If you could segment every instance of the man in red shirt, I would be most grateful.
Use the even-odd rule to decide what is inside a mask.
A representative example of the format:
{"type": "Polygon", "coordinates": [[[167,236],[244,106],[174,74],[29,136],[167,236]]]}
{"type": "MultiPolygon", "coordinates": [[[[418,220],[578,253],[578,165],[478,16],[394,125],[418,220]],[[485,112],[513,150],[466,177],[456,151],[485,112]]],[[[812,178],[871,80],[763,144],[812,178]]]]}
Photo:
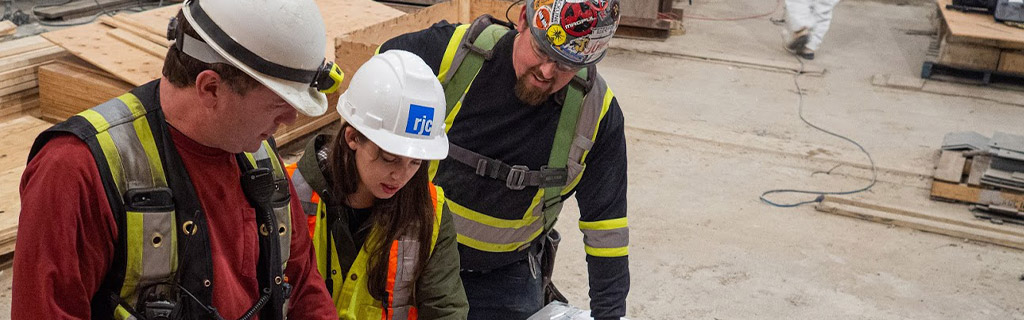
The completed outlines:
{"type": "Polygon", "coordinates": [[[188,0],[168,30],[174,41],[165,59],[162,77],[60,123],[38,136],[20,186],[22,205],[14,264],[12,319],[166,318],[205,319],[211,318],[312,319],[336,318],[334,307],[318,272],[303,212],[270,138],[279,126],[294,122],[297,111],[313,117],[325,113],[327,102],[324,93],[335,88],[342,75],[331,63],[324,63],[325,31],[320,13],[312,0],[273,0],[262,6],[241,6],[230,0],[188,0]]]}

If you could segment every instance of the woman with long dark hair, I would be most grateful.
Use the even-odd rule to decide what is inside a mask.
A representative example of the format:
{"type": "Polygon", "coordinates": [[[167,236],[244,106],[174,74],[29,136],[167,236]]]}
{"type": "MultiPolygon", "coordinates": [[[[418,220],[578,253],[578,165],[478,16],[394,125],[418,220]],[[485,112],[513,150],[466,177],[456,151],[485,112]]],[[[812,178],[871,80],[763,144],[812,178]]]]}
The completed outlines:
{"type": "Polygon", "coordinates": [[[334,137],[318,136],[311,140],[299,162],[288,168],[305,210],[311,217],[314,246],[319,268],[341,319],[463,319],[467,317],[468,305],[460,278],[456,236],[451,216],[444,208],[444,191],[428,182],[429,160],[443,159],[447,155],[448,143],[444,130],[445,99],[441,86],[429,67],[416,55],[403,51],[388,51],[372,58],[356,72],[347,90],[339,100],[338,111],[346,121],[334,137]]]}

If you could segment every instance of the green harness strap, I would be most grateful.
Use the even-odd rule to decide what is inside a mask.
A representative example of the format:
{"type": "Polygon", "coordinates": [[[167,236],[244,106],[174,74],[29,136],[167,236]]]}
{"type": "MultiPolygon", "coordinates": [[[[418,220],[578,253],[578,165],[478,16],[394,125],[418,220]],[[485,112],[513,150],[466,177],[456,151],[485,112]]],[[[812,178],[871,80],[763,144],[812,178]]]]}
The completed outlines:
{"type": "MultiPolygon", "coordinates": [[[[469,50],[466,54],[448,83],[444,86],[447,110],[446,115],[451,114],[456,104],[460,102],[465,95],[467,90],[478,74],[485,60],[490,59],[491,51],[500,38],[508,32],[508,28],[498,24],[491,24],[484,29],[476,39],[471,39],[472,47],[463,48],[469,50]]],[[[588,88],[573,80],[567,87],[566,93],[547,166],[550,169],[565,169],[567,166],[570,148],[573,141],[585,94],[588,88]]],[[[544,188],[543,204],[544,226],[545,231],[552,230],[562,206],[561,192],[565,185],[552,187],[544,188]]],[[[588,79],[588,68],[583,68],[575,75],[581,79],[588,79]]]]}
{"type": "MultiPolygon", "coordinates": [[[[563,169],[567,167],[570,148],[572,143],[581,111],[584,98],[584,93],[587,88],[583,88],[575,81],[571,81],[567,88],[566,94],[552,146],[547,166],[550,169],[563,169]]],[[[548,231],[553,228],[562,206],[561,192],[564,186],[544,188],[543,198],[544,230],[548,231]]],[[[576,76],[582,79],[587,79],[588,69],[583,67],[576,76]]]]}
{"type": "Polygon", "coordinates": [[[446,115],[451,114],[456,104],[461,101],[470,85],[476,77],[482,67],[484,61],[490,59],[490,53],[494,46],[503,35],[508,32],[508,28],[498,24],[493,24],[488,26],[481,34],[474,39],[472,45],[475,48],[467,48],[469,51],[459,65],[449,82],[445,85],[444,89],[446,101],[446,115]]]}

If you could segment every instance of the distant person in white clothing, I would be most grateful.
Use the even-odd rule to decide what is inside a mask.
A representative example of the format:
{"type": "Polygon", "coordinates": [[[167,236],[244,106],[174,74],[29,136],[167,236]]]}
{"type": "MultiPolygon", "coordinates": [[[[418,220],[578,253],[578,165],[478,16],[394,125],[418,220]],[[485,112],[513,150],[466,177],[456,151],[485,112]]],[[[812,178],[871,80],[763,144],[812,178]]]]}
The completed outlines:
{"type": "Polygon", "coordinates": [[[788,51],[804,59],[812,60],[830,26],[833,9],[840,0],[786,0],[786,20],[791,37],[786,47],[788,51]]]}

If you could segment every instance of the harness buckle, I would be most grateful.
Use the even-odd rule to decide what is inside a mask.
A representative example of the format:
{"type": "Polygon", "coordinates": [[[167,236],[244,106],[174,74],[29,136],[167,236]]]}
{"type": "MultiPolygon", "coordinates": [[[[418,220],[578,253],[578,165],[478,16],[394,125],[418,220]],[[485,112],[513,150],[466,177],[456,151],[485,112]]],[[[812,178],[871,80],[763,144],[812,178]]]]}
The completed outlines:
{"type": "Polygon", "coordinates": [[[530,169],[526,166],[520,165],[512,166],[506,179],[506,185],[509,189],[514,190],[521,190],[525,188],[525,184],[526,174],[530,169]]]}

